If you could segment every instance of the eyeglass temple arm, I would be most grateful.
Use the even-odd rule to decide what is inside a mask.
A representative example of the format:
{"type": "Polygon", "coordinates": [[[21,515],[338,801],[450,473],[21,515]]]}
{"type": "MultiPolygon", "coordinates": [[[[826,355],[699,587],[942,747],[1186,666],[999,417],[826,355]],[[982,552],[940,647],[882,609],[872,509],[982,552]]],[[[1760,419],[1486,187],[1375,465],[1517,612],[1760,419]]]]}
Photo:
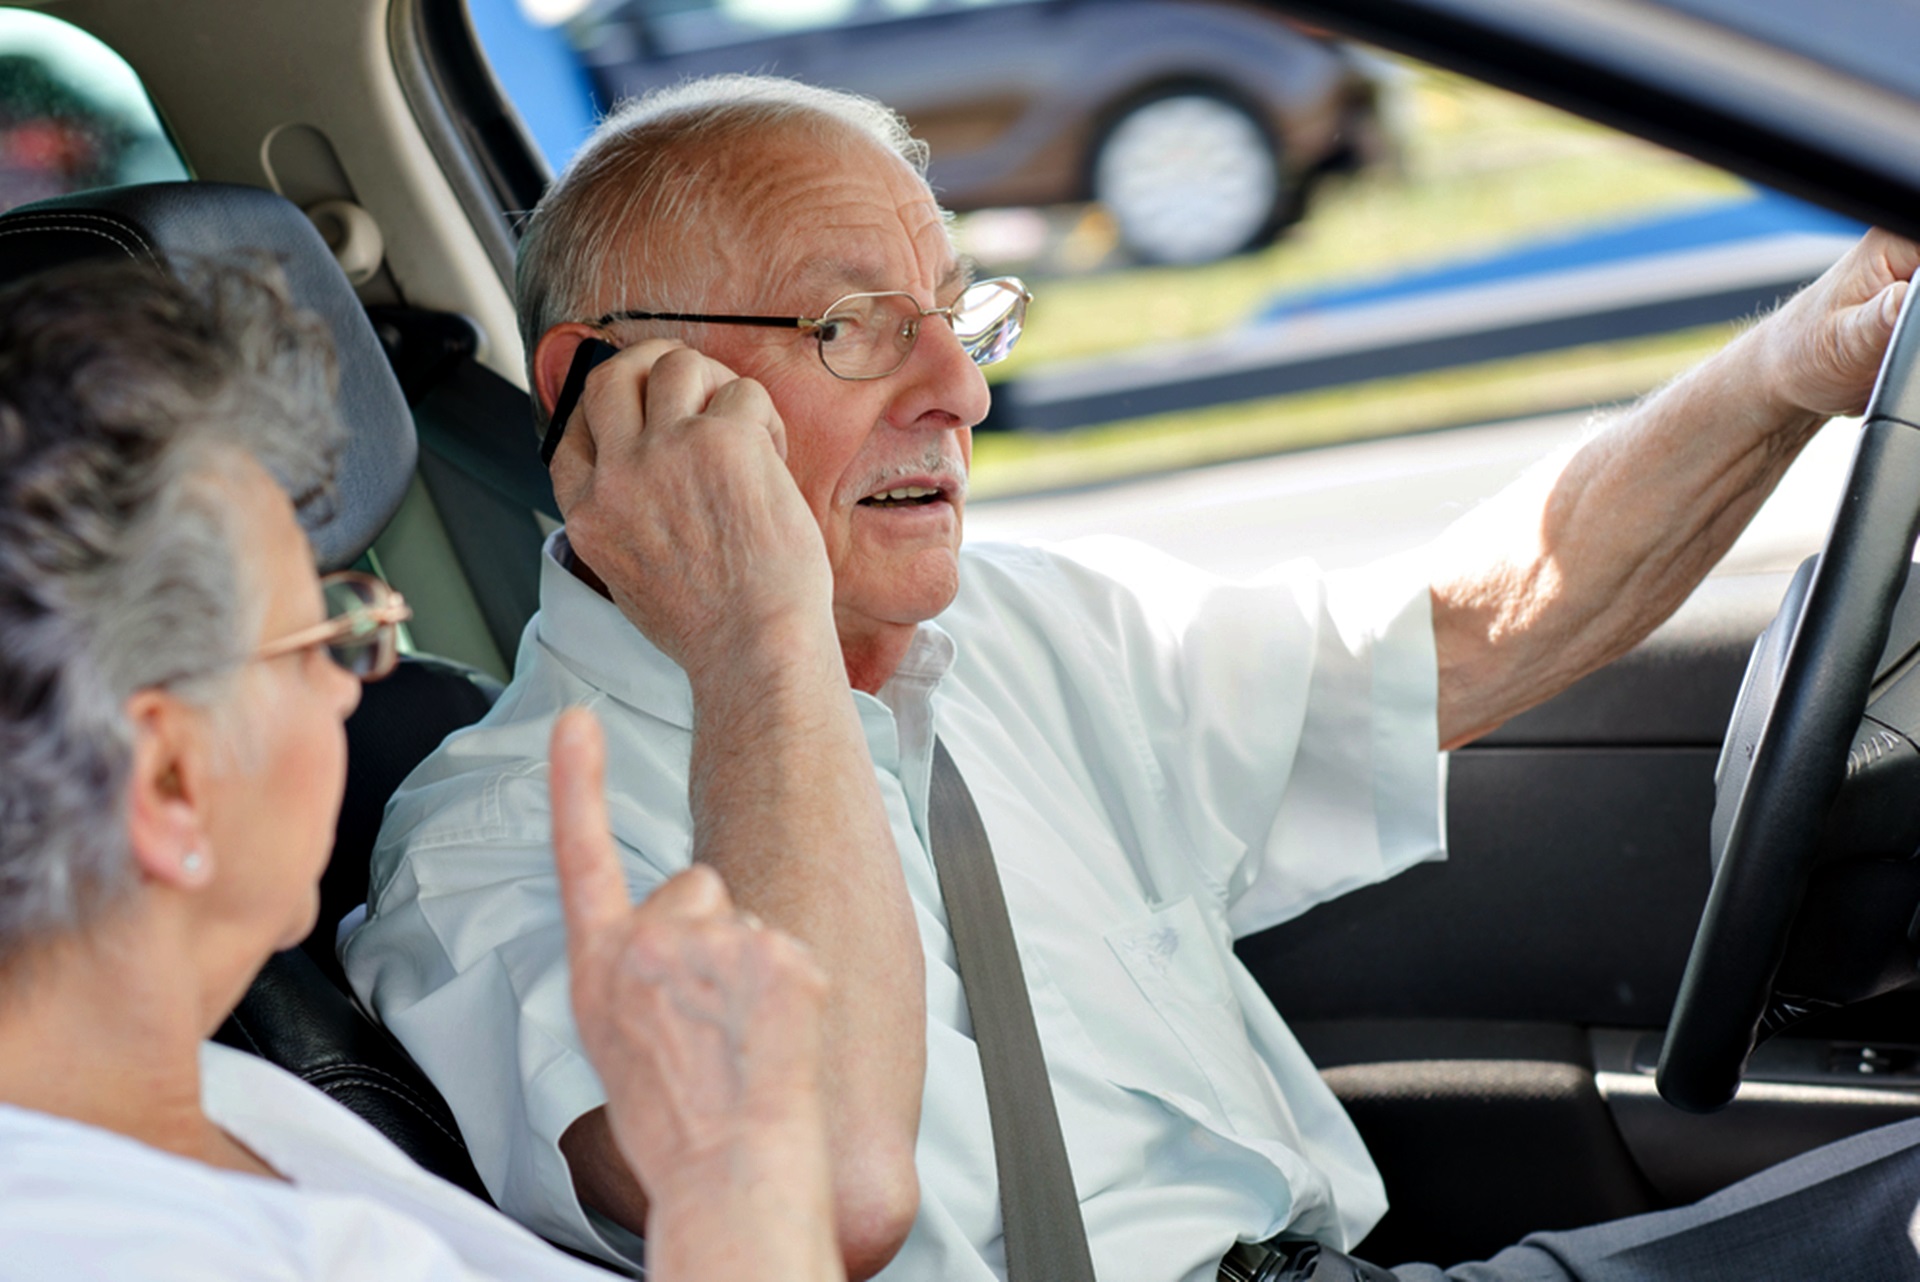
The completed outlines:
{"type": "MultiPolygon", "coordinates": [[[[724,314],[698,314],[621,310],[605,314],[592,323],[598,328],[620,321],[639,321],[732,324],[780,328],[812,329],[820,326],[822,318],[724,314]]],[[[997,277],[986,281],[975,282],[969,289],[984,285],[996,285],[1020,296],[1022,302],[1031,302],[1032,294],[1017,277],[997,277]]],[[[920,315],[946,315],[950,318],[961,302],[957,300],[946,308],[921,308],[920,315]]]]}
{"type": "Polygon", "coordinates": [[[668,313],[637,311],[617,311],[606,314],[593,323],[600,328],[618,321],[651,321],[748,325],[766,327],[807,329],[818,326],[818,318],[668,313]]]}
{"type": "Polygon", "coordinates": [[[396,594],[391,602],[359,609],[328,619],[261,647],[255,652],[254,659],[267,659],[348,636],[363,619],[370,619],[377,625],[396,625],[412,618],[412,609],[396,594]]]}

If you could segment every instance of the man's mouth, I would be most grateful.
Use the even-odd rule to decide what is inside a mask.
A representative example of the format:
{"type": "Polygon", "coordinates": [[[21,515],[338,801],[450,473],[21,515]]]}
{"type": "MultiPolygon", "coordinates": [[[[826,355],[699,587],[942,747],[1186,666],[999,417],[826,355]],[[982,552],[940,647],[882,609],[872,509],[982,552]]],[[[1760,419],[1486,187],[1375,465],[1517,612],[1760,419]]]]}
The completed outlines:
{"type": "Polygon", "coordinates": [[[938,488],[909,485],[886,490],[859,500],[859,505],[876,508],[890,508],[923,506],[944,500],[944,492],[938,488]]]}

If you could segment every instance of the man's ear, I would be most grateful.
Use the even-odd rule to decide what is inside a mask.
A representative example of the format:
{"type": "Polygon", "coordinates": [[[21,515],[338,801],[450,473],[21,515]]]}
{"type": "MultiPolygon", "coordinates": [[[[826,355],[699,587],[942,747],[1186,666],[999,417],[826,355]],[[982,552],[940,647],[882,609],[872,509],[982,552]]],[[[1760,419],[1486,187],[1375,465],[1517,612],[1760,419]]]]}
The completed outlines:
{"type": "Polygon", "coordinates": [[[536,347],[533,365],[534,391],[545,415],[551,415],[560,395],[576,351],[584,340],[605,338],[603,334],[591,326],[578,322],[565,322],[549,329],[541,337],[536,347]]]}
{"type": "Polygon", "coordinates": [[[129,842],[135,862],[144,879],[186,890],[197,889],[209,880],[213,871],[205,816],[211,757],[204,719],[193,708],[163,690],[141,690],[128,700],[126,710],[132,734],[132,760],[126,790],[129,842]]]}

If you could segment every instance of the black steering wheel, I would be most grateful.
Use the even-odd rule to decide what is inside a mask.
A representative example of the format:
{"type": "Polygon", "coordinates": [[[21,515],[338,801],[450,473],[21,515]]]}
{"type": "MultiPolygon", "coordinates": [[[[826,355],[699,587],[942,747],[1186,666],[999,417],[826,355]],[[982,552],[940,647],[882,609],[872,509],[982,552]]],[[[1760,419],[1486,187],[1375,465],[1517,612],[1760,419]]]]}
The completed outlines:
{"type": "Polygon", "coordinates": [[[1828,818],[1855,764],[1850,760],[1920,529],[1920,286],[1909,290],[1871,401],[1847,486],[1822,552],[1797,575],[1777,618],[1754,649],[1720,760],[1713,828],[1714,879],[1667,1032],[1658,1068],[1658,1088],[1667,1101],[1692,1112],[1712,1111],[1732,1100],[1755,1042],[1806,1012],[1789,997],[1776,993],[1774,984],[1818,861],[1828,818]]]}

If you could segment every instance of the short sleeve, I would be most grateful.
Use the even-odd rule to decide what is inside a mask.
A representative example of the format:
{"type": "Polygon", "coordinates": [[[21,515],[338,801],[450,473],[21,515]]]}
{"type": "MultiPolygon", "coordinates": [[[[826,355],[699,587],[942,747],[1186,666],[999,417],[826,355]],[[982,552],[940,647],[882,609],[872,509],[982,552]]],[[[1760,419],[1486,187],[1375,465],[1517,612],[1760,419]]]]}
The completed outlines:
{"type": "MultiPolygon", "coordinates": [[[[588,1212],[579,1201],[559,1141],[575,1120],[606,1103],[605,1091],[579,1041],[572,1015],[563,918],[552,863],[544,749],[549,717],[514,730],[529,746],[519,764],[465,772],[449,761],[444,776],[413,779],[392,804],[375,858],[378,889],[367,922],[344,943],[343,962],[354,988],[416,1059],[452,1107],[482,1178],[500,1208],[545,1238],[619,1263],[639,1264],[638,1238],[588,1212]]],[[[637,900],[670,875],[623,838],[620,812],[632,809],[617,796],[612,803],[623,868],[637,900]]]]}
{"type": "Polygon", "coordinates": [[[1269,829],[1249,842],[1248,857],[1233,876],[1230,920],[1236,935],[1250,934],[1358,887],[1386,879],[1416,863],[1445,857],[1445,756],[1438,750],[1437,669],[1429,578],[1423,558],[1411,555],[1356,570],[1337,572],[1322,580],[1313,658],[1298,743],[1269,829]]]}
{"type": "Polygon", "coordinates": [[[1414,554],[1331,575],[1298,560],[1248,582],[1225,581],[1137,544],[1097,538],[1059,547],[1064,590],[1033,602],[1035,609],[1069,612],[1054,622],[1055,644],[1080,652],[1081,681],[1104,681],[1103,698],[1119,709],[1101,749],[1113,774],[1137,770],[1169,813],[1204,886],[1222,899],[1233,934],[1246,935],[1297,915],[1320,902],[1444,854],[1444,756],[1438,751],[1437,670],[1426,564],[1414,554]]]}

